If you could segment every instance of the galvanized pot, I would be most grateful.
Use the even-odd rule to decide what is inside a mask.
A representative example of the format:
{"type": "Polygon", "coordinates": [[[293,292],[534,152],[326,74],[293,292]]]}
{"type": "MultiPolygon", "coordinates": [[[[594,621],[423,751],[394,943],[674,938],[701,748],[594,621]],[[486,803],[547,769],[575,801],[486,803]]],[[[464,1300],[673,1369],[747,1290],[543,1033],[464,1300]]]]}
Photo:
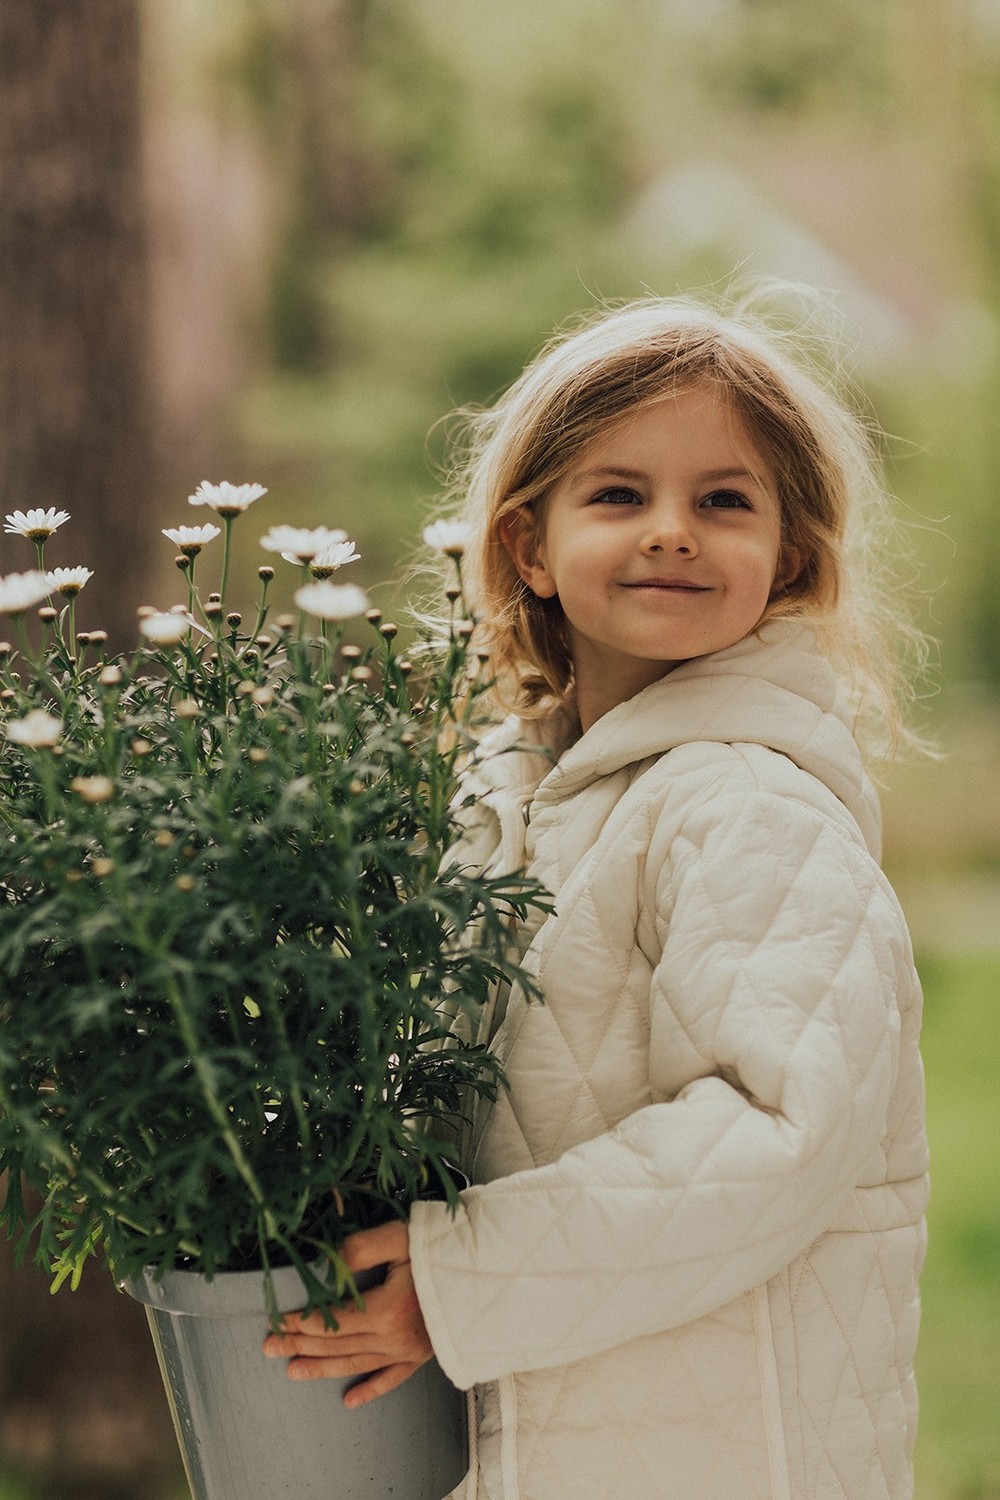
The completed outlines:
{"type": "MultiPolygon", "coordinates": [[[[218,1273],[211,1282],[194,1272],[176,1271],[155,1280],[151,1272],[126,1284],[125,1290],[145,1304],[193,1500],[387,1500],[443,1500],[468,1472],[468,1449],[465,1400],[433,1360],[394,1391],[351,1413],[342,1404],[352,1380],[289,1381],[284,1360],[265,1359],[260,1348],[267,1329],[262,1272],[218,1273]]],[[[294,1267],[272,1273],[279,1310],[292,1311],[304,1305],[305,1293],[294,1267]]]]}

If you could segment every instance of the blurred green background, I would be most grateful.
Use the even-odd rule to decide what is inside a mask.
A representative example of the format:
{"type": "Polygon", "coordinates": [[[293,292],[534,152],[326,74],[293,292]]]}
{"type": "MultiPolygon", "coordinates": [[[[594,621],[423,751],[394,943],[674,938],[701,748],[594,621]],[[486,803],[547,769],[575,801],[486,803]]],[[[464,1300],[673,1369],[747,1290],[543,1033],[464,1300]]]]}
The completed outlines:
{"type": "MultiPolygon", "coordinates": [[[[91,472],[0,391],[13,455],[44,450],[45,460],[4,461],[6,507],[56,503],[74,515],[52,543],[50,563],[86,563],[112,576],[115,597],[92,585],[78,606],[114,612],[117,597],[168,604],[182,596],[160,528],[191,519],[185,498],[202,478],[262,481],[271,491],[240,530],[240,566],[252,579],[260,533],[275,521],[344,526],[364,556],[355,573],[388,609],[407,596],[401,577],[438,488],[449,411],[487,399],[513,377],[556,324],[603,301],[647,292],[716,291],[762,275],[802,281],[831,292],[842,319],[850,372],[890,434],[886,459],[913,553],[906,567],[921,622],[941,643],[920,712],[944,759],[902,764],[886,792],[887,866],[909,916],[928,997],[925,1030],[934,1189],[920,1364],[922,1419],[917,1465],[920,1500],[1000,1500],[1000,1128],[997,1001],[1000,996],[1000,423],[1000,4],[995,0],[619,0],[225,0],[96,0],[85,8],[64,0],[36,12],[62,13],[64,51],[49,61],[86,74],[98,116],[117,76],[134,84],[132,157],[111,154],[109,202],[124,202],[126,161],[142,223],[123,264],[139,276],[129,328],[143,327],[140,364],[111,363],[101,380],[122,385],[105,459],[129,397],[144,392],[126,455],[139,478],[111,485],[100,461],[91,472]]],[[[35,1273],[4,1268],[0,1322],[0,1500],[174,1500],[183,1490],[140,1317],[108,1312],[104,1286],[50,1304],[35,1273]]],[[[37,220],[64,247],[66,225],[51,216],[58,151],[72,151],[94,108],[72,121],[66,88],[21,154],[37,220]]],[[[34,99],[46,40],[24,34],[0,63],[10,98],[34,99]]],[[[36,378],[44,395],[66,375],[56,358],[36,378]]],[[[50,297],[36,290],[37,314],[65,334],[50,297]]],[[[11,172],[11,128],[0,121],[0,155],[11,172]]],[[[29,564],[6,546],[2,571],[29,564]]],[[[23,287],[7,322],[27,314],[23,287]]],[[[89,210],[75,203],[82,246],[89,210]]],[[[11,244],[22,229],[8,203],[11,244]]]]}

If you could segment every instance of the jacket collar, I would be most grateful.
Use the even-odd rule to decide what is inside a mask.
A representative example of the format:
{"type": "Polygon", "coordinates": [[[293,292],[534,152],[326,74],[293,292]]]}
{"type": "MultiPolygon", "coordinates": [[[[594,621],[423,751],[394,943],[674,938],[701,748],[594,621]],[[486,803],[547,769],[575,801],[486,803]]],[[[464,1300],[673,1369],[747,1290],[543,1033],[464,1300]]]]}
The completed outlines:
{"type": "Polygon", "coordinates": [[[850,708],[841,697],[836,676],[811,627],[798,621],[775,621],[729,649],[688,662],[605,715],[574,741],[572,719],[564,708],[539,721],[510,720],[482,743],[479,762],[470,775],[472,790],[482,797],[497,793],[538,809],[572,798],[592,782],[689,742],[760,743],[782,754],[829,787],[856,820],[873,855],[879,858],[881,839],[878,800],[852,731],[850,708]]]}

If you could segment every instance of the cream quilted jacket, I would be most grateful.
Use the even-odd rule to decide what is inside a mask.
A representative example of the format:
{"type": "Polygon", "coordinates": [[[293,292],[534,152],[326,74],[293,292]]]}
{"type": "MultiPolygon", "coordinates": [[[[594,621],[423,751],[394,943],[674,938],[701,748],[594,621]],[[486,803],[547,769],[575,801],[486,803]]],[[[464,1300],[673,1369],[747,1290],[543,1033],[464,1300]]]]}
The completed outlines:
{"type": "Polygon", "coordinates": [[[567,747],[561,720],[498,730],[473,773],[472,858],[512,869],[526,864],[556,895],[557,912],[524,939],[546,1003],[501,996],[483,1027],[506,1063],[510,1089],[475,1119],[466,1155],[472,1183],[454,1219],[443,1204],[416,1204],[410,1232],[419,1298],[439,1361],[457,1386],[477,1389],[479,1456],[465,1494],[492,1500],[895,1500],[909,1496],[916,1407],[912,1374],[927,1187],[919,1029],[920,994],[903,917],[879,866],[879,816],[828,667],[805,627],[784,623],[719,654],[689,663],[605,716],[567,747]]]}

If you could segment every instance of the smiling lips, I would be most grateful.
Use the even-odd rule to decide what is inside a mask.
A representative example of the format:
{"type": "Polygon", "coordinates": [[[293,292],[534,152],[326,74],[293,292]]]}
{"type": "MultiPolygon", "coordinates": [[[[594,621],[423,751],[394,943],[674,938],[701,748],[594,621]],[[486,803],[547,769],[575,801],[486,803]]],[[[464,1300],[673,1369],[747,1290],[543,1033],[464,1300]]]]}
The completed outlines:
{"type": "Polygon", "coordinates": [[[632,590],[644,590],[648,589],[672,592],[698,593],[711,591],[708,586],[697,584],[685,578],[668,576],[663,578],[657,577],[627,583],[622,586],[632,590]]]}

